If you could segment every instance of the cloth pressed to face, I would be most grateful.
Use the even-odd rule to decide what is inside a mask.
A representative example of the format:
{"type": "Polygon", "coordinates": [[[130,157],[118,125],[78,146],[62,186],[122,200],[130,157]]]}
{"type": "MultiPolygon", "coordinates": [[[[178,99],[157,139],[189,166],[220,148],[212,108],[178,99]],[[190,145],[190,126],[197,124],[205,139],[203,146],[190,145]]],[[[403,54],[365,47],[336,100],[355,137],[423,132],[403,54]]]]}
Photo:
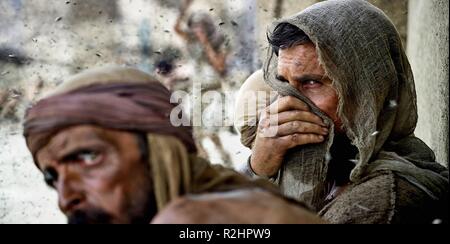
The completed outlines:
{"type": "MultiPolygon", "coordinates": [[[[281,23],[289,23],[304,31],[315,45],[319,60],[326,72],[327,76],[331,78],[339,96],[338,115],[342,122],[346,135],[358,150],[354,168],[350,176],[351,183],[355,184],[386,171],[391,172],[424,191],[428,197],[434,198],[445,195],[448,190],[448,171],[435,161],[433,152],[413,134],[417,121],[417,109],[413,75],[398,33],[394,26],[383,12],[365,1],[355,0],[338,1],[332,0],[316,4],[291,17],[275,22],[270,29],[269,34],[281,23]]],[[[293,96],[308,104],[311,110],[328,124],[331,132],[324,143],[299,147],[285,155],[284,162],[278,176],[277,182],[284,193],[311,205],[318,211],[324,207],[324,199],[327,192],[325,182],[329,167],[327,157],[335,137],[333,121],[303,94],[286,82],[277,79],[278,56],[270,49],[263,68],[265,83],[281,96],[293,96]]],[[[242,142],[251,147],[256,131],[256,127],[244,126],[239,128],[242,134],[242,142]]],[[[387,181],[379,183],[381,187],[393,188],[393,185],[387,181]]],[[[261,84],[255,88],[267,91],[266,85],[261,84]]],[[[395,198],[395,193],[384,197],[395,198]]]]}

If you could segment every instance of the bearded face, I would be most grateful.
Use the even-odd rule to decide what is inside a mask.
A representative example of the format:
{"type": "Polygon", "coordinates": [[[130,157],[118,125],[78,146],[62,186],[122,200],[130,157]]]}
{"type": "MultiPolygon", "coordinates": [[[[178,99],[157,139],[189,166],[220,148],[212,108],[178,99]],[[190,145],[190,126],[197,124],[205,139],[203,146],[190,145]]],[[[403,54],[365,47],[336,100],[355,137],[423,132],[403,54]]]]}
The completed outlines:
{"type": "Polygon", "coordinates": [[[80,125],[68,128],[61,131],[53,136],[48,144],[37,153],[37,163],[44,176],[46,183],[57,191],[59,199],[59,206],[61,210],[68,218],[68,222],[73,224],[116,223],[149,223],[156,212],[156,209],[149,168],[146,158],[142,156],[142,140],[136,134],[128,132],[104,129],[100,127],[80,125]]]}

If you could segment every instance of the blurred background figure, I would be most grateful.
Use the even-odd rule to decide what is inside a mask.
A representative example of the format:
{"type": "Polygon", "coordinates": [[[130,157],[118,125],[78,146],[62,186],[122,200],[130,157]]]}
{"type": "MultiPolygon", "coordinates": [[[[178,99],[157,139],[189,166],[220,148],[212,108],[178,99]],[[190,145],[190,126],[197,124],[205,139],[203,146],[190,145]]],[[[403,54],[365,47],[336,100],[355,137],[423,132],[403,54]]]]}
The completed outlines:
{"type": "MultiPolygon", "coordinates": [[[[290,16],[319,1],[316,0],[240,0],[220,1],[198,0],[76,0],[60,1],[38,0],[2,0],[0,7],[0,223],[64,223],[64,218],[57,210],[56,195],[52,194],[42,182],[38,171],[34,168],[21,135],[20,119],[29,105],[45,92],[52,90],[66,77],[90,68],[111,64],[133,66],[157,76],[171,89],[191,92],[193,85],[201,84],[204,94],[208,91],[219,91],[222,99],[216,98],[204,103],[205,120],[211,122],[232,119],[233,101],[241,85],[254,71],[261,69],[267,50],[266,28],[276,18],[290,16]],[[231,104],[225,103],[225,95],[229,98],[231,104]]],[[[448,0],[423,1],[419,0],[368,0],[384,11],[393,21],[400,33],[415,73],[418,99],[419,124],[416,132],[437,154],[437,161],[447,161],[448,151],[448,0]]],[[[222,127],[196,128],[195,135],[204,156],[216,165],[231,162],[230,167],[238,167],[246,162],[251,152],[240,144],[239,137],[232,128],[232,123],[227,123],[222,127]]]]}
{"type": "Polygon", "coordinates": [[[167,48],[161,53],[161,57],[156,60],[155,65],[155,73],[161,82],[170,90],[186,90],[190,87],[189,80],[190,71],[188,68],[189,66],[183,64],[180,57],[181,54],[179,50],[171,48],[167,48]]]}
{"type": "Polygon", "coordinates": [[[207,13],[202,11],[189,13],[187,20],[187,24],[183,25],[187,12],[187,11],[193,0],[184,0],[175,26],[176,33],[186,41],[189,46],[188,48],[193,58],[202,61],[201,55],[205,57],[207,63],[213,67],[213,68],[219,75],[224,76],[226,72],[226,62],[227,52],[224,48],[225,38],[223,34],[219,32],[211,16],[207,13]]]}

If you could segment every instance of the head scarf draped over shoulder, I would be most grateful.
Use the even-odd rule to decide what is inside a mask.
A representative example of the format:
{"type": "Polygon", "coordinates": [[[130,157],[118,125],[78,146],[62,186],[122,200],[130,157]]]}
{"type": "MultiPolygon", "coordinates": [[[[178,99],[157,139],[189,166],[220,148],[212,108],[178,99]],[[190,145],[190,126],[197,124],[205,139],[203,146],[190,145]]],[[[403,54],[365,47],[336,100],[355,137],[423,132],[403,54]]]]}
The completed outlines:
{"type": "MultiPolygon", "coordinates": [[[[445,191],[448,184],[448,170],[436,163],[434,153],[419,139],[414,136],[417,119],[416,95],[413,75],[398,33],[393,24],[383,12],[366,1],[360,0],[330,0],[315,4],[296,15],[277,21],[269,29],[269,35],[280,23],[290,23],[305,32],[315,45],[319,57],[319,61],[333,82],[339,96],[338,113],[348,137],[358,149],[357,164],[351,173],[350,180],[356,182],[369,175],[382,170],[391,170],[425,191],[431,196],[440,195],[445,191]]],[[[263,69],[264,73],[264,82],[281,96],[293,96],[307,103],[313,112],[322,118],[331,128],[329,137],[324,143],[299,147],[286,155],[279,183],[285,193],[295,198],[303,200],[317,207],[323,196],[323,182],[327,174],[328,164],[326,156],[333,142],[334,130],[332,121],[305,96],[289,84],[276,79],[278,57],[270,47],[263,69]]],[[[250,146],[257,129],[248,126],[240,127],[243,136],[241,140],[250,146]]],[[[255,86],[265,91],[263,83],[255,86]]],[[[242,102],[246,99],[238,98],[242,102]]]]}
{"type": "Polygon", "coordinates": [[[62,83],[55,91],[44,98],[27,111],[24,124],[24,134],[28,146],[36,163],[36,154],[50,142],[51,138],[60,131],[73,126],[82,125],[94,125],[109,129],[134,132],[145,134],[148,140],[149,160],[155,195],[159,211],[173,199],[187,193],[194,193],[218,191],[225,191],[244,187],[267,186],[262,183],[252,182],[230,170],[217,166],[212,166],[206,161],[196,156],[196,148],[192,133],[191,127],[174,127],[170,121],[170,113],[176,105],[170,103],[170,92],[156,80],[147,74],[135,69],[123,67],[108,67],[85,72],[75,76],[62,83]]]}

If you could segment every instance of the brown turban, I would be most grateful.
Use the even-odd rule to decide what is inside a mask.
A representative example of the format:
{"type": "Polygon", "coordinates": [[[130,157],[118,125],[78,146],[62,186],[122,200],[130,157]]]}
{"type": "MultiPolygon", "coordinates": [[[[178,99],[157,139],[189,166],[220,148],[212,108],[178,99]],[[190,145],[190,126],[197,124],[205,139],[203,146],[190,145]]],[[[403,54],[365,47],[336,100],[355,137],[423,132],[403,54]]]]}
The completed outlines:
{"type": "Polygon", "coordinates": [[[34,157],[38,151],[48,144],[52,137],[59,131],[69,127],[84,124],[96,125],[106,128],[142,133],[146,134],[149,144],[149,161],[156,200],[159,209],[165,207],[169,202],[183,194],[225,191],[248,187],[262,187],[267,189],[272,188],[262,182],[253,182],[231,170],[217,165],[213,166],[195,155],[196,149],[190,127],[174,127],[170,122],[170,114],[175,105],[170,103],[170,92],[158,82],[147,74],[135,69],[120,67],[112,67],[87,71],[64,82],[50,95],[40,101],[27,112],[24,124],[24,134],[28,146],[34,157]]]}
{"type": "Polygon", "coordinates": [[[170,99],[170,93],[160,82],[150,81],[146,84],[120,83],[122,84],[93,85],[44,99],[39,102],[27,112],[24,133],[29,147],[34,156],[48,141],[57,131],[71,126],[83,124],[90,124],[112,129],[171,135],[181,140],[190,153],[196,151],[190,127],[182,127],[176,128],[170,124],[170,113],[175,105],[169,103],[170,99]]]}

